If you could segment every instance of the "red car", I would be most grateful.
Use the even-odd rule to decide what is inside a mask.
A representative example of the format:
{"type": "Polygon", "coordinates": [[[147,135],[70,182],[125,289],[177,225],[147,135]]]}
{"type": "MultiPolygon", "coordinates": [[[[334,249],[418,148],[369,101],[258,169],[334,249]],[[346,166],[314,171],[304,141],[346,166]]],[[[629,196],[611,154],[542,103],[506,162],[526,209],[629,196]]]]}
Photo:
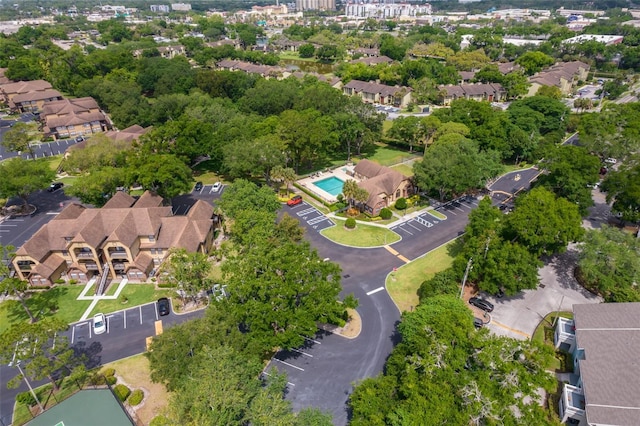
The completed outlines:
{"type": "Polygon", "coordinates": [[[298,195],[296,195],[287,201],[287,205],[290,206],[294,206],[301,203],[303,200],[302,196],[298,195]]]}

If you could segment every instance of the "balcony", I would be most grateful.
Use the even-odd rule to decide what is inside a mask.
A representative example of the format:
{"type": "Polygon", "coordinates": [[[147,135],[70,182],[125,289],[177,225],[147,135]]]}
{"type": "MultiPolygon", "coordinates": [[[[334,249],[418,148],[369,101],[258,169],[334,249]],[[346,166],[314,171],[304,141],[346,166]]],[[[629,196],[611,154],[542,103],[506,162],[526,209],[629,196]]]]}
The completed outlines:
{"type": "Polygon", "coordinates": [[[83,263],[83,266],[88,270],[99,270],[98,264],[96,263],[83,263]]]}
{"type": "Polygon", "coordinates": [[[117,271],[124,271],[128,265],[128,263],[120,262],[116,263],[115,261],[113,264],[112,262],[113,269],[117,271]]]}
{"type": "Polygon", "coordinates": [[[127,252],[121,251],[112,251],[114,252],[109,252],[109,256],[113,259],[128,259],[128,255],[127,252]]]}
{"type": "Polygon", "coordinates": [[[95,258],[93,252],[89,251],[84,251],[76,253],[76,257],[79,258],[85,258],[83,259],[90,258],[95,258]]]}

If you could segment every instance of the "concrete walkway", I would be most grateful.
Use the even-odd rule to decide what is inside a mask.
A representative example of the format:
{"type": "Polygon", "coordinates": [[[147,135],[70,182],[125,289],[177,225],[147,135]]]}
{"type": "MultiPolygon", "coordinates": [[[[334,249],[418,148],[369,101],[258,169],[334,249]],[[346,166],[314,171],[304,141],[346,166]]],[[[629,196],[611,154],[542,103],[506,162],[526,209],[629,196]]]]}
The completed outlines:
{"type": "Polygon", "coordinates": [[[86,294],[91,288],[95,282],[95,278],[89,281],[81,293],[76,300],[90,300],[92,301],[80,319],[80,321],[86,320],[89,316],[99,301],[104,300],[113,300],[117,299],[124,288],[128,282],[128,279],[123,279],[118,285],[116,292],[112,295],[105,295],[95,296],[97,295],[87,296],[86,294]]]}

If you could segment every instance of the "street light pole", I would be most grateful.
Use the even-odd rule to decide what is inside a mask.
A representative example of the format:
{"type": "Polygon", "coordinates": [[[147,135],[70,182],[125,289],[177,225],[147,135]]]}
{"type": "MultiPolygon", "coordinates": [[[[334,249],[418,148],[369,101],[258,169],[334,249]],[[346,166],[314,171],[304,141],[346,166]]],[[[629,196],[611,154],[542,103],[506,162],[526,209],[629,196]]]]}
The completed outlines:
{"type": "Polygon", "coordinates": [[[18,360],[15,364],[19,371],[22,377],[26,383],[31,393],[38,405],[42,413],[43,411],[44,413],[44,409],[41,403],[33,389],[29,381],[20,366],[20,361],[18,360]]]}
{"type": "Polygon", "coordinates": [[[461,288],[460,298],[462,298],[463,297],[464,289],[468,275],[469,272],[472,268],[472,257],[471,257],[468,262],[467,265],[464,275],[461,288]]]}

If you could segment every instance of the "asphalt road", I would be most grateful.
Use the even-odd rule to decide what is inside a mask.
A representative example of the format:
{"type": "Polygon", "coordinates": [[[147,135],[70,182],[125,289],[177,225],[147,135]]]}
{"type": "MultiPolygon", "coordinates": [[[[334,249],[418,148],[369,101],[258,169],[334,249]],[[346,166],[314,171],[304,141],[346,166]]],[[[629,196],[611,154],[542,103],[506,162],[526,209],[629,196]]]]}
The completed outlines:
{"type": "MultiPolygon", "coordinates": [[[[403,237],[389,249],[383,247],[363,249],[342,246],[325,239],[318,231],[332,224],[305,203],[293,208],[283,206],[283,210],[299,220],[306,231],[306,237],[318,251],[320,256],[339,263],[342,269],[343,296],[352,293],[359,299],[358,312],[362,320],[362,331],[357,338],[349,339],[331,333],[321,332],[304,347],[294,351],[276,354],[266,371],[275,368],[287,372],[289,384],[287,396],[296,411],[311,406],[332,413],[334,424],[342,425],[348,422],[346,404],[354,383],[382,372],[387,358],[399,338],[395,328],[400,320],[400,313],[384,287],[387,274],[393,270],[462,234],[470,211],[477,205],[477,199],[469,198],[446,204],[437,209],[446,219],[424,214],[406,218],[393,229],[403,237]]],[[[109,318],[109,332],[99,336],[91,335],[87,322],[70,325],[69,337],[77,350],[86,354],[92,367],[143,352],[146,337],[154,335],[154,314],[146,307],[134,307],[132,312],[112,314],[109,318]],[[141,317],[136,323],[136,309],[141,317]]],[[[25,220],[24,231],[20,233],[18,224],[8,221],[8,227],[0,226],[1,231],[20,245],[51,217],[60,209],[60,202],[70,201],[61,190],[54,194],[43,192],[33,194],[33,203],[41,207],[34,216],[25,220]]],[[[213,193],[209,186],[172,200],[176,214],[184,214],[198,198],[212,203],[225,189],[213,193]]],[[[4,384],[14,374],[5,366],[0,368],[0,386],[2,390],[0,401],[0,416],[2,420],[11,410],[16,391],[4,391],[4,384]]],[[[494,183],[494,187],[508,189],[527,183],[538,173],[534,170],[518,172],[521,176],[508,175],[494,183]]],[[[198,314],[164,317],[163,322],[173,323],[185,321],[198,314]]]]}
{"type": "MultiPolygon", "coordinates": [[[[156,305],[154,301],[153,303],[134,307],[107,315],[107,332],[99,335],[93,334],[91,319],[70,324],[69,328],[64,334],[77,354],[81,354],[87,357],[86,365],[90,368],[94,368],[104,364],[144,352],[146,348],[146,338],[156,335],[155,323],[158,319],[162,320],[163,329],[202,316],[203,310],[181,315],[171,312],[168,316],[157,317],[156,305]]],[[[23,380],[18,389],[6,389],[6,383],[18,374],[17,368],[0,364],[0,425],[7,425],[11,423],[14,402],[16,394],[29,390],[23,380]]],[[[47,379],[30,383],[34,387],[48,383],[47,379]]]]}
{"type": "Polygon", "coordinates": [[[405,220],[394,229],[403,239],[390,246],[397,254],[382,247],[363,249],[342,246],[325,239],[318,231],[332,225],[320,220],[320,215],[311,211],[312,207],[305,203],[292,208],[284,207],[285,212],[298,219],[306,231],[305,236],[318,251],[320,257],[339,263],[342,269],[343,296],[352,292],[359,300],[358,312],[362,321],[362,331],[357,338],[350,339],[322,331],[312,340],[308,340],[306,345],[294,351],[277,353],[265,372],[274,368],[287,373],[289,382],[287,396],[296,411],[311,406],[332,413],[334,425],[344,425],[348,422],[347,401],[355,383],[369,377],[374,377],[382,372],[387,358],[399,339],[396,329],[401,314],[384,287],[387,274],[410,260],[436,248],[461,234],[466,226],[468,214],[478,203],[475,199],[465,203],[457,203],[440,207],[440,211],[448,217],[444,221],[429,215],[430,227],[413,218],[405,220]]]}

